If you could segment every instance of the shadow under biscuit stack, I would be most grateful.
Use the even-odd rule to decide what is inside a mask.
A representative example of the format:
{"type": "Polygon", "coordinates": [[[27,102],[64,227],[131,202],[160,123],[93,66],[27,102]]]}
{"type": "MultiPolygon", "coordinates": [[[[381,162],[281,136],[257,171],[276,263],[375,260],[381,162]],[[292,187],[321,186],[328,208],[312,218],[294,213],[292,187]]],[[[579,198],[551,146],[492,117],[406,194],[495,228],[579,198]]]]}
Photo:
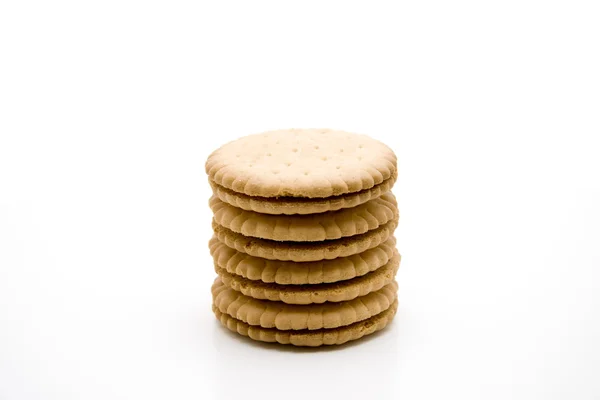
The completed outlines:
{"type": "Polygon", "coordinates": [[[259,341],[306,346],[335,345],[361,338],[384,328],[393,318],[397,309],[397,284],[394,278],[401,262],[393,234],[399,218],[396,200],[391,191],[397,176],[396,156],[388,146],[367,136],[326,129],[292,129],[250,135],[224,145],[209,156],[205,167],[213,192],[209,204],[213,212],[212,226],[214,233],[209,245],[217,277],[212,285],[213,311],[220,322],[230,330],[259,341]]]}

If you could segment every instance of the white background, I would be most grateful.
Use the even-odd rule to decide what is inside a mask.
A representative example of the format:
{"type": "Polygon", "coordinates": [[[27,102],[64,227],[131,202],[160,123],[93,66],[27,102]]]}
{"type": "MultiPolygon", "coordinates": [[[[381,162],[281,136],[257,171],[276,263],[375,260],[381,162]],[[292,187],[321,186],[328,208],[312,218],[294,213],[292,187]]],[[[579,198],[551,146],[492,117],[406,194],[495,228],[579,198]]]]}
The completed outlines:
{"type": "Polygon", "coordinates": [[[599,399],[600,390],[600,7],[596,1],[402,1],[394,3],[295,2],[5,1],[0,4],[0,399],[368,399],[599,399]],[[385,331],[353,345],[314,351],[260,345],[224,331],[211,313],[210,286],[215,275],[206,244],[210,236],[209,186],[202,168],[207,155],[219,145],[246,134],[287,127],[328,127],[369,134],[389,144],[399,156],[400,177],[395,190],[402,211],[398,233],[403,262],[399,273],[400,307],[395,323],[385,331]]]}

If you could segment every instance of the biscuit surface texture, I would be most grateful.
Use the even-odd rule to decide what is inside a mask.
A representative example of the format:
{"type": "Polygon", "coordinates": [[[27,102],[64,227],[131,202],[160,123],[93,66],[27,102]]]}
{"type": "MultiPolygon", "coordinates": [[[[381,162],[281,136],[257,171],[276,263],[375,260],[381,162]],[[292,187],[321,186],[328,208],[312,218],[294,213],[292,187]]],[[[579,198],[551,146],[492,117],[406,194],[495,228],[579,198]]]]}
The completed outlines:
{"type": "Polygon", "coordinates": [[[229,273],[225,270],[217,267],[216,271],[225,285],[245,295],[258,299],[283,302],[289,304],[308,304],[347,301],[380,289],[393,281],[400,263],[400,256],[397,252],[388,263],[375,271],[361,277],[337,283],[310,285],[281,285],[252,281],[229,273]]]}
{"type": "Polygon", "coordinates": [[[217,278],[212,286],[213,304],[220,311],[229,315],[250,325],[255,325],[267,328],[275,328],[279,330],[308,330],[336,328],[367,319],[389,308],[396,298],[397,285],[395,281],[376,291],[352,300],[342,302],[305,305],[296,305],[273,301],[253,299],[224,285],[220,278],[217,278]]]}
{"type": "Polygon", "coordinates": [[[213,230],[217,239],[229,247],[253,256],[274,260],[302,262],[328,260],[340,257],[345,257],[360,253],[378,246],[392,236],[398,222],[397,220],[393,220],[375,229],[360,235],[333,240],[318,242],[295,242],[277,241],[248,237],[225,228],[213,221],[213,230]]]}
{"type": "Polygon", "coordinates": [[[389,308],[382,312],[368,319],[349,325],[343,327],[328,329],[312,330],[282,331],[275,329],[249,325],[226,314],[221,312],[213,305],[213,311],[216,317],[221,323],[226,328],[241,335],[249,337],[254,340],[271,343],[277,343],[289,345],[315,347],[325,345],[340,345],[350,341],[359,339],[383,329],[392,321],[396,313],[399,301],[395,300],[389,308]]]}
{"type": "Polygon", "coordinates": [[[391,237],[376,247],[354,255],[327,260],[307,262],[300,262],[273,260],[253,256],[238,251],[226,245],[213,236],[209,243],[210,252],[213,257],[216,267],[224,269],[228,272],[252,280],[257,280],[267,283],[276,283],[282,285],[297,285],[329,283],[343,281],[364,275],[375,270],[388,263],[395,252],[395,239],[391,237]]]}
{"type": "Polygon", "coordinates": [[[371,188],[387,180],[396,173],[397,161],[395,154],[388,146],[368,136],[327,129],[293,129],[273,131],[247,136],[226,144],[212,153],[208,158],[205,167],[210,180],[221,187],[250,196],[323,198],[357,192],[371,188]]]}
{"type": "Polygon", "coordinates": [[[317,214],[303,215],[267,215],[234,207],[214,196],[210,200],[209,204],[214,214],[214,219],[216,223],[230,230],[247,236],[279,241],[311,242],[337,239],[361,234],[374,229],[398,217],[396,198],[389,192],[380,197],[355,207],[317,214]]]}

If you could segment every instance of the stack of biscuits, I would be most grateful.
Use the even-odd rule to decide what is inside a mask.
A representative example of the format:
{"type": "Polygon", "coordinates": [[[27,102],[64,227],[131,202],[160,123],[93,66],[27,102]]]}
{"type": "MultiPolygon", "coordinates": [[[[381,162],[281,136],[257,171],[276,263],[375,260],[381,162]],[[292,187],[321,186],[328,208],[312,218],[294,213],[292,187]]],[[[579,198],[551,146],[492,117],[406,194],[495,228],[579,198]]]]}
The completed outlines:
{"type": "Polygon", "coordinates": [[[259,341],[306,346],[342,344],[381,330],[393,319],[397,308],[397,284],[394,278],[401,262],[393,234],[399,217],[396,199],[390,191],[397,177],[397,161],[394,152],[384,144],[367,136],[326,129],[291,129],[246,136],[223,146],[207,157],[206,170],[214,193],[209,203],[214,215],[212,223],[214,234],[209,244],[217,277],[212,287],[213,311],[220,322],[230,330],[259,341]]]}

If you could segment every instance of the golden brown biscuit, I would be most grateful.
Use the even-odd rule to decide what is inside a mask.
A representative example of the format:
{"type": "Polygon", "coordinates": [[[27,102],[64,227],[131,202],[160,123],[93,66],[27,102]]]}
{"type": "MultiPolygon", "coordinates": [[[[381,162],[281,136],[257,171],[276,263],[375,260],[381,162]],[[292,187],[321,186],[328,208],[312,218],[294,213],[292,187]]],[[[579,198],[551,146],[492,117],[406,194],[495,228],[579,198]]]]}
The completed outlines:
{"type": "Polygon", "coordinates": [[[275,328],[281,330],[291,330],[333,328],[347,325],[367,319],[387,309],[394,301],[398,287],[395,281],[379,290],[351,300],[342,302],[305,305],[296,305],[279,302],[253,299],[224,285],[219,276],[212,285],[213,303],[220,311],[229,315],[250,325],[257,325],[267,328],[275,328]]]}
{"type": "Polygon", "coordinates": [[[258,280],[267,283],[276,283],[282,285],[297,285],[329,283],[343,281],[364,275],[375,270],[388,263],[394,254],[396,241],[393,236],[389,238],[383,243],[376,247],[354,255],[327,260],[303,262],[272,260],[252,256],[229,247],[214,236],[209,243],[210,252],[213,257],[216,266],[224,269],[228,272],[252,280],[258,280]]]}
{"type": "Polygon", "coordinates": [[[237,250],[253,256],[274,260],[305,262],[351,256],[376,247],[391,237],[397,225],[397,220],[393,220],[377,228],[357,236],[319,242],[283,242],[249,237],[236,233],[213,222],[213,229],[217,238],[228,246],[237,250]]]}
{"type": "Polygon", "coordinates": [[[347,301],[380,289],[393,281],[400,264],[400,256],[397,252],[388,263],[375,271],[357,278],[336,283],[312,285],[281,285],[249,280],[229,273],[224,269],[216,267],[216,271],[225,285],[250,297],[258,299],[283,302],[289,304],[306,304],[347,301]]]}
{"type": "Polygon", "coordinates": [[[382,196],[353,208],[349,208],[317,214],[301,215],[269,215],[241,209],[230,205],[213,196],[210,200],[209,204],[214,214],[214,222],[230,230],[245,236],[279,241],[312,242],[337,239],[350,236],[358,235],[377,228],[387,222],[398,218],[398,211],[395,197],[389,192],[382,196]]]}
{"type": "Polygon", "coordinates": [[[222,146],[208,157],[205,168],[210,180],[227,189],[250,196],[323,198],[357,192],[374,187],[393,176],[396,171],[397,160],[393,151],[386,145],[367,136],[327,129],[293,129],[267,132],[243,137],[222,146]]]}
{"type": "Polygon", "coordinates": [[[224,188],[209,180],[214,195],[224,202],[236,207],[246,210],[267,214],[277,215],[282,214],[290,215],[297,214],[314,214],[354,207],[377,198],[391,190],[397,178],[397,173],[394,173],[391,177],[372,188],[353,193],[323,198],[285,197],[257,197],[249,196],[224,188]]]}
{"type": "Polygon", "coordinates": [[[254,340],[271,343],[290,344],[296,346],[304,346],[315,347],[325,345],[340,345],[349,341],[356,340],[376,332],[385,328],[393,319],[396,313],[399,301],[395,300],[388,309],[368,319],[349,325],[337,328],[313,330],[282,331],[271,328],[263,328],[259,326],[251,326],[224,313],[220,312],[217,308],[213,306],[213,311],[217,319],[227,328],[232,331],[248,337],[254,340]]]}

